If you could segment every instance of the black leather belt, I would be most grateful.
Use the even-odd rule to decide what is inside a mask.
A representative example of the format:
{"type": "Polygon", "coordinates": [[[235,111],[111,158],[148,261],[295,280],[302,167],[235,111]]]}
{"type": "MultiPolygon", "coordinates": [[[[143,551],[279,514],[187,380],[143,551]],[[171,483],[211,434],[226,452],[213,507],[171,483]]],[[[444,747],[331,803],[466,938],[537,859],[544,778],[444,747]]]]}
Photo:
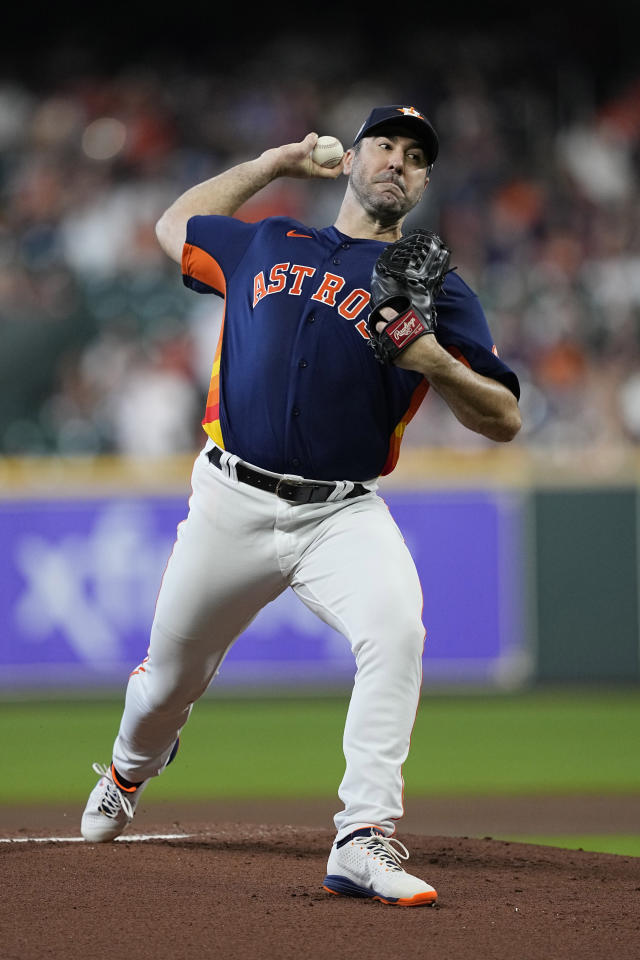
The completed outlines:
{"type": "MultiPolygon", "coordinates": [[[[254,470],[244,463],[238,462],[234,468],[239,481],[275,495],[291,503],[301,504],[325,502],[336,488],[337,484],[330,482],[316,482],[302,479],[298,480],[285,476],[270,475],[254,470]]],[[[338,499],[343,500],[363,495],[369,491],[362,484],[356,483],[350,491],[338,499]]],[[[216,467],[221,468],[222,452],[219,448],[215,447],[207,452],[208,459],[216,467]]]]}

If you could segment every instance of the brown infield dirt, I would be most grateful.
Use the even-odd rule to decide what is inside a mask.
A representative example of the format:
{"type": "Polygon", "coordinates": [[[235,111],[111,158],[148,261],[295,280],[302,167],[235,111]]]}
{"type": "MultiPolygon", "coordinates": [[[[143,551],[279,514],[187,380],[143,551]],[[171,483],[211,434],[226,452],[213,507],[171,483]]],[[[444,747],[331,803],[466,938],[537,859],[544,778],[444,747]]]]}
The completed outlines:
{"type": "Polygon", "coordinates": [[[640,959],[640,858],[530,845],[479,836],[478,831],[495,822],[503,832],[561,832],[566,830],[638,832],[640,798],[439,799],[414,802],[397,834],[412,853],[407,869],[436,886],[440,898],[433,907],[399,908],[372,901],[332,896],[321,889],[332,835],[331,803],[229,801],[187,806],[143,802],[127,835],[178,834],[176,838],[94,845],[81,842],[35,841],[33,837],[77,838],[80,811],[74,808],[0,809],[0,836],[22,842],[0,843],[0,957],[4,960],[127,956],[143,960],[173,958],[295,958],[353,960],[420,957],[429,960],[602,960],[640,959]],[[463,824],[470,835],[454,833],[463,824]]]}

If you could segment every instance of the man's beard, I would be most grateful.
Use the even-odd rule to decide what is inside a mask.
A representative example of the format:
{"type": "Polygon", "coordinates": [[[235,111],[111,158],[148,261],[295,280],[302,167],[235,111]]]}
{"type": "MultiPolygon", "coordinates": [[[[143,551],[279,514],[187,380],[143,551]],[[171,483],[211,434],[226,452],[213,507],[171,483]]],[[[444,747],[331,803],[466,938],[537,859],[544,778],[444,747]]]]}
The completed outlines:
{"type": "Polygon", "coordinates": [[[351,173],[350,181],[352,189],[366,212],[382,223],[399,221],[415,206],[419,198],[413,200],[407,193],[400,179],[391,173],[380,174],[371,182],[365,182],[354,168],[351,173]],[[389,183],[396,185],[397,190],[382,190],[378,184],[389,183]]]}

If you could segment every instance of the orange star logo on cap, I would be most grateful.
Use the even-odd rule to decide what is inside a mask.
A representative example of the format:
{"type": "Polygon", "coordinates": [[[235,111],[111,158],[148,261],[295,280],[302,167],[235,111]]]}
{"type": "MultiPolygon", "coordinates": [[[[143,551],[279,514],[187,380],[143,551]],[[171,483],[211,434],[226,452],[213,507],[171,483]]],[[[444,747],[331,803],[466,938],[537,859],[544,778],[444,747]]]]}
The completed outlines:
{"type": "Polygon", "coordinates": [[[421,113],[420,113],[413,107],[403,107],[398,110],[406,116],[410,116],[415,117],[420,119],[424,119],[421,113]]]}

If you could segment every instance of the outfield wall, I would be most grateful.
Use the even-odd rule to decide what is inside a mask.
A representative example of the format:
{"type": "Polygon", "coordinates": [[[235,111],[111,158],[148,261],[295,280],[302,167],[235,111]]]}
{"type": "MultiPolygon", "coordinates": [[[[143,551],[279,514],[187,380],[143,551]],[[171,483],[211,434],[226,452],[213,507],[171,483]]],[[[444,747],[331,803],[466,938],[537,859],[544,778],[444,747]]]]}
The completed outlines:
{"type": "MultiPolygon", "coordinates": [[[[555,463],[512,448],[469,452],[409,451],[402,468],[380,488],[414,556],[423,586],[425,627],[424,681],[427,686],[516,689],[536,681],[636,682],[639,678],[638,491],[635,462],[627,459],[612,473],[594,469],[594,461],[555,463]]],[[[186,516],[191,459],[140,463],[106,459],[95,461],[4,461],[0,470],[0,623],[0,693],[121,687],[131,669],[144,657],[157,591],[178,523],[186,516]]],[[[353,677],[353,660],[345,639],[312,615],[289,590],[262,611],[228,655],[216,683],[225,688],[346,687],[353,677]]]]}

